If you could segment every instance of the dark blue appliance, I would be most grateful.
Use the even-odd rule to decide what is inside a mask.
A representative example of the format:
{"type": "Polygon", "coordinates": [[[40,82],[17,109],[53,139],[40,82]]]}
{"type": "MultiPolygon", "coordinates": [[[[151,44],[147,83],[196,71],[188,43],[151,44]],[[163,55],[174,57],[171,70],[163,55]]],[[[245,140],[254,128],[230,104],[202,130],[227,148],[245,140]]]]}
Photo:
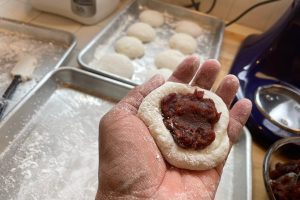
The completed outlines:
{"type": "Polygon", "coordinates": [[[237,95],[237,99],[248,98],[253,102],[253,109],[250,117],[247,123],[247,126],[253,135],[273,143],[278,138],[300,135],[300,0],[295,0],[280,20],[267,31],[260,35],[252,35],[246,38],[241,46],[232,66],[230,73],[234,74],[238,77],[241,86],[237,95]]]}

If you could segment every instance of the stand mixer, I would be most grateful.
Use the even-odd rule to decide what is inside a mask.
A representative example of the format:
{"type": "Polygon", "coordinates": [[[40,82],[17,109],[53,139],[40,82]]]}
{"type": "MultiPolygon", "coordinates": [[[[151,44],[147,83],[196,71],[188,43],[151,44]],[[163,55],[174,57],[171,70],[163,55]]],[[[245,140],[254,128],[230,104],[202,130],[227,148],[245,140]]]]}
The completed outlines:
{"type": "Polygon", "coordinates": [[[267,31],[260,35],[252,35],[247,37],[243,43],[235,59],[230,72],[238,77],[241,85],[237,95],[237,99],[248,98],[253,102],[253,109],[247,125],[253,135],[258,137],[263,140],[271,143],[280,138],[285,137],[300,135],[300,0],[295,0],[280,20],[267,31]]]}

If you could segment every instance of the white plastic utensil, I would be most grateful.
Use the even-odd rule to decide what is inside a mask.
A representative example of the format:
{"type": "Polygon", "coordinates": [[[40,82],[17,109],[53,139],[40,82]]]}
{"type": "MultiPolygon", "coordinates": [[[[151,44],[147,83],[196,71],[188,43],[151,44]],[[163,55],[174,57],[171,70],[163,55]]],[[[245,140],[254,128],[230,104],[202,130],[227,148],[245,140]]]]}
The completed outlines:
{"type": "Polygon", "coordinates": [[[32,77],[33,72],[36,67],[37,62],[36,58],[31,55],[24,55],[16,64],[13,69],[12,68],[11,74],[13,77],[13,79],[11,83],[2,96],[2,97],[0,101],[0,121],[2,117],[5,109],[6,109],[8,102],[7,100],[10,99],[19,84],[24,81],[30,80],[32,77]]]}

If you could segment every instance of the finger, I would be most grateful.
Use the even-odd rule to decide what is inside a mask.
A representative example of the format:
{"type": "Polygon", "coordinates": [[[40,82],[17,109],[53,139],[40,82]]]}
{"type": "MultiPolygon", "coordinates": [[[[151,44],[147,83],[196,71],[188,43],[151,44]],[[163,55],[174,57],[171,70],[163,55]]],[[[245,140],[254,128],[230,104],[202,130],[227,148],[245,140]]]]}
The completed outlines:
{"type": "Polygon", "coordinates": [[[232,75],[227,75],[222,81],[216,91],[216,94],[222,98],[225,104],[229,107],[233,100],[239,87],[239,81],[236,76],[232,75]]]}
{"type": "Polygon", "coordinates": [[[231,143],[235,143],[238,139],[243,127],[245,124],[251,112],[252,106],[252,104],[250,100],[246,99],[242,99],[237,102],[234,105],[230,111],[230,117],[228,129],[228,135],[231,142],[231,143]]]}
{"type": "Polygon", "coordinates": [[[151,79],[142,85],[136,87],[132,90],[117,104],[115,108],[124,110],[129,113],[132,114],[136,114],[139,107],[145,96],[146,96],[153,90],[157,88],[163,84],[165,82],[163,76],[158,74],[158,75],[153,76],[151,79]]]}
{"type": "Polygon", "coordinates": [[[211,88],[215,80],[220,69],[220,64],[217,60],[213,59],[208,59],[210,60],[205,61],[200,68],[197,73],[192,83],[192,85],[195,85],[208,90],[211,88]]]}
{"type": "Polygon", "coordinates": [[[184,83],[188,84],[190,82],[198,68],[200,64],[200,61],[198,57],[196,56],[189,56],[185,58],[176,69],[171,76],[168,81],[170,81],[184,83]]]}

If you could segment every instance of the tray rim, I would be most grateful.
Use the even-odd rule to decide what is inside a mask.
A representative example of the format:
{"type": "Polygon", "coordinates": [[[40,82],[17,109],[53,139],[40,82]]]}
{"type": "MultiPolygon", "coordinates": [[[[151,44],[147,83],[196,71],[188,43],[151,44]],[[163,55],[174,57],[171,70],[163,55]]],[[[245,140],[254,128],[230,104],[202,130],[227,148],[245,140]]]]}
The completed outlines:
{"type": "Polygon", "coordinates": [[[247,200],[252,200],[253,185],[252,168],[252,137],[250,133],[250,132],[246,126],[244,126],[243,129],[243,131],[246,137],[246,158],[247,166],[246,174],[247,178],[246,183],[247,181],[247,186],[246,186],[249,191],[247,191],[247,200]]]}
{"type": "MultiPolygon", "coordinates": [[[[134,82],[129,79],[113,74],[114,73],[105,72],[101,70],[95,70],[82,60],[82,58],[85,54],[107,31],[119,18],[122,15],[127,12],[127,8],[128,10],[132,5],[141,0],[130,0],[117,15],[113,17],[111,21],[106,24],[104,28],[92,38],[84,48],[80,50],[79,54],[77,56],[77,62],[79,63],[79,67],[87,71],[88,71],[108,77],[134,86],[138,86],[139,84],[134,82]]],[[[172,7],[178,9],[185,9],[185,12],[190,13],[194,15],[201,16],[203,16],[219,21],[220,25],[221,25],[220,30],[223,33],[224,33],[225,29],[225,24],[223,21],[216,17],[200,12],[196,12],[192,10],[187,9],[180,6],[174,5],[167,3],[155,0],[151,0],[151,1],[156,2],[165,6],[172,7]]],[[[220,42],[220,45],[216,50],[213,57],[211,58],[218,59],[219,59],[220,53],[222,46],[222,42],[220,42]]],[[[219,34],[218,42],[219,41],[223,41],[224,35],[225,34],[219,34]]]]}

